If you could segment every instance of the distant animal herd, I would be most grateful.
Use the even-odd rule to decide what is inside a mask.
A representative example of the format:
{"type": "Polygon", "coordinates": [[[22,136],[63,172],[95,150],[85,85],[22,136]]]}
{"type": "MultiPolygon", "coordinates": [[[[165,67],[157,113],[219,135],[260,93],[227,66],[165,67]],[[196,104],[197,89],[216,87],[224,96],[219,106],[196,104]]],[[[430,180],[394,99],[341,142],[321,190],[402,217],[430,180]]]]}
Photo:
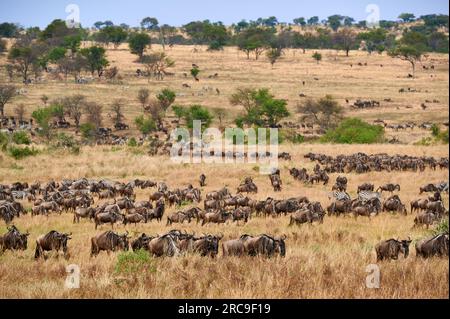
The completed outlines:
{"type": "MultiPolygon", "coordinates": [[[[127,233],[121,234],[114,232],[114,226],[121,222],[125,228],[139,223],[162,222],[164,217],[166,226],[195,222],[203,226],[210,224],[244,224],[253,218],[289,216],[289,226],[324,222],[326,216],[347,216],[372,218],[382,213],[400,214],[407,215],[409,210],[400,198],[401,185],[392,183],[377,186],[368,182],[359,185],[356,191],[357,197],[352,199],[347,190],[348,178],[339,174],[331,188],[329,197],[332,201],[330,205],[324,208],[321,203],[302,196],[284,199],[267,198],[263,200],[252,199],[249,194],[258,194],[258,187],[252,177],[247,177],[237,186],[235,195],[226,187],[207,193],[203,196],[201,187],[207,186],[207,175],[201,174],[198,181],[200,189],[191,184],[182,189],[172,189],[164,182],[135,179],[127,183],[107,180],[93,180],[85,179],[27,183],[18,182],[8,185],[0,185],[0,217],[7,225],[7,233],[0,237],[0,251],[11,250],[26,250],[29,233],[22,233],[12,222],[29,213],[33,216],[42,215],[50,218],[51,214],[73,213],[73,223],[79,223],[82,219],[91,221],[95,229],[109,225],[110,229],[90,238],[91,256],[96,256],[102,251],[135,250],[143,249],[157,257],[194,253],[203,256],[217,257],[221,245],[223,256],[285,256],[287,235],[275,236],[267,234],[251,235],[247,234],[225,240],[223,234],[197,234],[175,229],[163,234],[150,235],[144,233],[133,239],[127,233]],[[155,188],[148,196],[148,200],[137,201],[135,191],[138,187],[143,190],[155,188]],[[33,203],[31,209],[25,210],[22,201],[33,203]],[[176,207],[176,211],[166,214],[167,207],[176,207]],[[382,199],[384,193],[391,194],[387,199],[382,199]],[[203,208],[198,207],[203,201],[203,208]]],[[[330,181],[329,173],[365,173],[373,171],[423,171],[449,168],[448,158],[420,157],[401,155],[374,154],[370,155],[362,153],[332,157],[322,154],[308,153],[304,157],[317,163],[311,172],[304,168],[290,168],[289,173],[295,180],[312,185],[319,183],[327,186],[330,181]]],[[[448,217],[449,212],[444,205],[441,193],[448,193],[448,182],[437,182],[418,187],[418,195],[430,192],[431,196],[418,198],[410,202],[409,213],[416,214],[413,227],[428,227],[448,217]]],[[[61,252],[68,257],[68,244],[73,234],[52,230],[36,238],[35,259],[44,258],[47,251],[61,252]]],[[[417,241],[415,249],[418,257],[448,256],[449,233],[445,232],[417,241]]],[[[411,239],[389,239],[378,244],[375,248],[378,260],[397,259],[400,254],[408,256],[411,239]]],[[[282,194],[283,186],[281,171],[277,168],[268,177],[274,193],[282,194]]],[[[282,157],[290,159],[290,155],[286,152],[282,157]]]]}

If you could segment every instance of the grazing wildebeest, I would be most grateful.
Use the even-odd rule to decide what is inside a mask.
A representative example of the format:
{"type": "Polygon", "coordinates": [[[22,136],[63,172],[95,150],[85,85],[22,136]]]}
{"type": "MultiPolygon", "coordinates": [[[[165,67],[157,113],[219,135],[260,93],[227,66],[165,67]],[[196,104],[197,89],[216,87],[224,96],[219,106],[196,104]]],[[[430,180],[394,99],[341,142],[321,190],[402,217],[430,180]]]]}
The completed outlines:
{"type": "Polygon", "coordinates": [[[179,223],[183,224],[185,222],[183,221],[188,221],[189,224],[191,221],[191,216],[188,214],[182,211],[178,211],[171,214],[167,217],[167,224],[165,225],[170,225],[173,223],[179,223]]]}
{"type": "Polygon", "coordinates": [[[320,224],[323,223],[323,219],[325,214],[324,212],[314,212],[309,209],[305,209],[307,210],[302,210],[297,212],[292,215],[291,214],[289,226],[293,225],[294,223],[298,225],[301,224],[308,223],[312,224],[315,221],[319,222],[320,224]]]}
{"type": "Polygon", "coordinates": [[[114,252],[118,250],[128,251],[129,245],[128,232],[122,235],[120,235],[112,231],[107,231],[96,236],[91,238],[91,257],[98,255],[101,251],[114,252]]]}
{"type": "Polygon", "coordinates": [[[0,251],[4,252],[6,250],[26,250],[27,248],[27,241],[29,234],[28,232],[24,234],[20,233],[20,231],[13,225],[14,226],[7,227],[8,232],[2,236],[0,236],[0,251]]]}
{"type": "Polygon", "coordinates": [[[423,239],[417,242],[415,246],[416,250],[416,256],[426,258],[437,256],[442,257],[449,256],[449,233],[445,232],[434,236],[423,239]]]}
{"type": "Polygon", "coordinates": [[[243,208],[238,208],[233,211],[232,214],[232,220],[234,221],[238,221],[242,220],[246,223],[247,223],[249,218],[250,218],[251,211],[250,207],[241,207],[243,208]]]}
{"type": "Polygon", "coordinates": [[[377,192],[380,191],[381,191],[381,194],[384,191],[390,192],[391,193],[395,191],[396,190],[400,191],[400,186],[399,184],[395,184],[389,183],[378,187],[377,192]]]}
{"type": "Polygon", "coordinates": [[[227,212],[223,210],[219,210],[215,212],[207,212],[204,217],[202,221],[202,226],[209,223],[218,223],[216,224],[224,223],[228,220],[232,218],[232,214],[227,212]]]}
{"type": "Polygon", "coordinates": [[[125,220],[124,219],[124,215],[119,213],[117,213],[114,211],[111,212],[99,213],[95,215],[94,219],[95,225],[95,229],[97,229],[99,224],[100,225],[107,223],[110,223],[112,228],[114,227],[114,223],[125,220]]]}
{"type": "Polygon", "coordinates": [[[134,240],[131,244],[132,249],[134,252],[142,249],[145,250],[149,250],[148,245],[150,241],[151,240],[156,237],[153,237],[147,236],[144,232],[141,236],[134,240]]]}
{"type": "Polygon", "coordinates": [[[397,195],[394,195],[386,200],[383,204],[383,213],[384,211],[393,212],[399,212],[405,215],[407,214],[407,211],[405,205],[403,204],[402,203],[400,199],[397,195]]]}
{"type": "Polygon", "coordinates": [[[136,212],[124,216],[123,223],[125,225],[134,223],[136,227],[137,223],[143,222],[146,223],[147,221],[147,214],[141,214],[136,212]]]}
{"type": "Polygon", "coordinates": [[[269,176],[271,183],[272,187],[273,187],[275,192],[281,191],[281,187],[282,183],[280,174],[280,170],[278,169],[277,169],[269,176]]]}
{"type": "Polygon", "coordinates": [[[412,213],[417,210],[418,211],[422,210],[426,210],[427,209],[428,199],[416,199],[418,200],[411,201],[410,205],[411,209],[411,213],[412,213]]]}
{"type": "Polygon", "coordinates": [[[73,223],[78,223],[80,222],[80,218],[87,218],[91,219],[94,218],[95,214],[95,209],[91,207],[83,208],[77,207],[74,213],[73,223]]]}
{"type": "Polygon", "coordinates": [[[159,200],[164,198],[164,194],[165,193],[157,191],[159,192],[156,192],[150,195],[149,199],[151,200],[149,201],[155,201],[155,202],[159,200]]]}
{"type": "Polygon", "coordinates": [[[154,238],[148,243],[149,251],[152,255],[156,257],[160,257],[164,256],[171,257],[178,256],[180,252],[175,240],[177,240],[175,236],[169,233],[162,236],[154,238]]]}
{"type": "Polygon", "coordinates": [[[419,193],[421,194],[425,192],[439,192],[439,189],[433,184],[428,184],[422,187],[420,187],[420,191],[419,193]]]}
{"type": "Polygon", "coordinates": [[[403,254],[406,259],[409,253],[409,246],[412,241],[409,237],[407,240],[401,240],[391,239],[378,243],[375,247],[376,252],[377,256],[377,261],[381,261],[385,259],[389,260],[390,259],[397,260],[399,255],[399,254],[403,254]]]}
{"type": "Polygon", "coordinates": [[[68,251],[67,243],[71,238],[71,233],[68,234],[64,233],[60,233],[53,230],[48,233],[44,235],[39,236],[36,240],[35,259],[42,257],[46,258],[44,257],[44,251],[50,251],[55,250],[58,254],[61,248],[65,257],[69,256],[67,253],[68,251]]]}
{"type": "Polygon", "coordinates": [[[366,183],[363,184],[358,186],[357,193],[361,192],[362,191],[373,191],[374,189],[374,184],[366,183]]]}
{"type": "Polygon", "coordinates": [[[267,257],[271,257],[277,254],[284,258],[286,252],[285,248],[285,244],[286,236],[284,235],[277,239],[268,235],[264,234],[256,237],[245,235],[241,236],[242,239],[246,238],[244,242],[245,250],[250,256],[262,255],[267,257]]]}
{"type": "Polygon", "coordinates": [[[245,236],[238,239],[230,240],[226,241],[222,243],[222,255],[225,257],[230,256],[234,256],[241,257],[245,255],[246,254],[244,242],[248,237],[245,236]]]}
{"type": "Polygon", "coordinates": [[[165,208],[165,204],[163,199],[160,199],[156,204],[156,208],[151,211],[150,212],[148,216],[148,220],[151,221],[154,219],[156,219],[160,223],[164,214],[165,208]]]}
{"type": "Polygon", "coordinates": [[[420,213],[415,217],[414,222],[414,227],[417,227],[421,225],[425,225],[428,230],[429,226],[436,222],[440,219],[438,214],[431,211],[427,211],[425,212],[420,213]]]}
{"type": "Polygon", "coordinates": [[[194,238],[193,247],[193,252],[198,253],[203,257],[204,257],[208,256],[213,258],[218,255],[219,241],[223,238],[223,234],[217,236],[210,235],[206,235],[202,237],[198,238],[194,238]]]}
{"type": "Polygon", "coordinates": [[[199,180],[200,187],[202,187],[206,186],[206,176],[205,174],[201,174],[199,180]]]}
{"type": "Polygon", "coordinates": [[[351,211],[352,201],[350,200],[336,200],[338,201],[334,201],[327,209],[328,214],[330,215],[334,215],[338,216],[341,214],[345,214],[350,212],[351,211]]]}
{"type": "Polygon", "coordinates": [[[352,211],[355,218],[355,219],[359,216],[365,216],[369,218],[370,219],[371,214],[377,212],[375,207],[369,204],[366,204],[366,205],[355,207],[352,211]]]}

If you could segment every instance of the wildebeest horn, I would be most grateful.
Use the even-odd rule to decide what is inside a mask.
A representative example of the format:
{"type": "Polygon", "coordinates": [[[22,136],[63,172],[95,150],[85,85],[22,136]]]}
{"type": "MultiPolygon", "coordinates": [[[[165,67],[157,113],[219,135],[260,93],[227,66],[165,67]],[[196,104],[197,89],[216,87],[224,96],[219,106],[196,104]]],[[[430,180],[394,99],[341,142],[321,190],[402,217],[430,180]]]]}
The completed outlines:
{"type": "Polygon", "coordinates": [[[280,239],[285,240],[287,239],[287,235],[283,234],[284,235],[280,236],[280,239]]]}

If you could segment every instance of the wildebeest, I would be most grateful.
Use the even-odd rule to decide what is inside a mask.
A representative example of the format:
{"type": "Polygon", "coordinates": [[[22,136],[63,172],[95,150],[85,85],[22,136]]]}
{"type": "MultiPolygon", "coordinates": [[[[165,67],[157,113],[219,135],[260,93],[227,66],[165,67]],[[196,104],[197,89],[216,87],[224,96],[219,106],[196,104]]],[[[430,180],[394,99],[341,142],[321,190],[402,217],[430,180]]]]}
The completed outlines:
{"type": "Polygon", "coordinates": [[[94,218],[95,214],[95,209],[91,207],[83,208],[77,207],[74,213],[73,223],[78,223],[80,222],[80,218],[87,218],[91,219],[94,218]]]}
{"type": "Polygon", "coordinates": [[[139,237],[133,241],[132,240],[131,246],[133,251],[137,251],[142,249],[145,250],[149,250],[148,245],[150,241],[151,240],[156,237],[150,237],[144,233],[139,237]]]}
{"type": "Polygon", "coordinates": [[[95,229],[97,229],[99,224],[100,225],[107,223],[110,223],[112,228],[114,227],[114,223],[125,220],[124,219],[124,215],[120,213],[117,213],[114,211],[111,212],[99,213],[95,215],[94,219],[95,225],[95,229]]]}
{"type": "Polygon", "coordinates": [[[396,190],[400,191],[400,186],[399,184],[395,184],[389,183],[378,187],[377,192],[380,191],[381,191],[381,194],[384,191],[390,192],[391,193],[395,191],[396,190]]]}
{"type": "Polygon", "coordinates": [[[247,177],[244,182],[237,188],[237,194],[245,192],[248,193],[257,193],[258,191],[258,189],[256,185],[253,181],[251,177],[247,177]]]}
{"type": "Polygon", "coordinates": [[[39,236],[36,240],[35,259],[42,257],[46,257],[44,255],[44,251],[49,251],[56,250],[57,254],[62,249],[64,256],[67,257],[68,255],[68,249],[67,244],[71,237],[72,233],[60,233],[57,231],[53,230],[48,233],[44,235],[39,236]]]}
{"type": "Polygon", "coordinates": [[[6,250],[26,250],[27,248],[27,241],[28,237],[30,234],[28,232],[23,234],[15,227],[17,226],[11,225],[13,226],[7,227],[8,232],[2,236],[0,236],[0,251],[4,252],[6,250]]]}
{"type": "Polygon", "coordinates": [[[390,259],[397,260],[399,255],[402,254],[404,255],[404,258],[407,258],[409,254],[409,246],[412,241],[409,237],[407,240],[401,240],[391,239],[383,241],[379,243],[375,246],[377,257],[377,261],[381,261],[385,259],[389,260],[390,259]]]}
{"type": "Polygon", "coordinates": [[[374,184],[366,183],[363,184],[358,186],[357,193],[358,193],[362,191],[374,191],[374,184]]]}
{"type": "Polygon", "coordinates": [[[163,200],[161,198],[157,203],[155,209],[151,210],[149,214],[148,215],[148,220],[151,221],[154,219],[156,219],[160,223],[164,214],[165,208],[165,204],[163,200]]]}
{"type": "Polygon", "coordinates": [[[209,223],[218,223],[216,224],[224,223],[228,220],[232,218],[232,217],[231,213],[229,213],[223,210],[217,210],[219,211],[211,212],[207,212],[204,217],[202,222],[202,226],[209,223]]]}
{"type": "Polygon", "coordinates": [[[247,237],[242,237],[244,238],[235,239],[226,241],[222,243],[222,255],[225,257],[231,256],[235,256],[240,257],[245,255],[246,254],[244,242],[247,237]]]}
{"type": "Polygon", "coordinates": [[[173,223],[184,223],[184,221],[188,221],[189,224],[191,221],[191,216],[185,212],[181,211],[179,211],[177,212],[171,213],[167,218],[167,224],[165,225],[170,225],[173,223]]]}
{"type": "Polygon", "coordinates": [[[433,211],[427,211],[425,212],[420,213],[415,217],[414,222],[414,227],[420,226],[421,225],[425,225],[427,229],[428,229],[430,225],[431,225],[439,220],[439,215],[436,213],[431,212],[433,211]]]}
{"type": "Polygon", "coordinates": [[[310,223],[311,225],[314,221],[318,221],[319,223],[323,223],[323,219],[325,214],[324,212],[314,212],[309,209],[305,209],[297,212],[292,215],[291,214],[289,226],[293,225],[294,223],[297,224],[310,223]]]}
{"type": "Polygon", "coordinates": [[[428,202],[429,202],[428,199],[416,199],[418,200],[411,201],[410,205],[411,213],[415,212],[416,210],[420,211],[421,210],[426,210],[428,202]]]}
{"type": "Polygon", "coordinates": [[[114,252],[118,250],[128,251],[129,247],[129,243],[128,232],[122,235],[120,235],[112,231],[107,231],[96,236],[91,238],[91,257],[98,255],[101,251],[114,252]]]}
{"type": "Polygon", "coordinates": [[[403,204],[402,203],[400,199],[397,195],[394,195],[387,199],[383,204],[383,211],[394,212],[399,212],[405,215],[407,214],[407,211],[405,205],[403,204]]]}
{"type": "Polygon", "coordinates": [[[218,255],[219,241],[223,238],[223,234],[219,235],[205,235],[199,238],[193,238],[193,243],[192,248],[193,252],[201,254],[199,255],[203,257],[204,257],[208,256],[213,258],[218,255]]]}
{"type": "Polygon", "coordinates": [[[416,250],[416,256],[420,257],[427,258],[435,256],[443,257],[445,256],[449,257],[449,233],[445,232],[434,236],[423,239],[417,242],[415,246],[416,250]]]}
{"type": "Polygon", "coordinates": [[[238,221],[242,220],[246,223],[247,223],[249,218],[250,218],[251,210],[249,207],[241,207],[243,208],[238,208],[233,211],[232,214],[232,220],[234,221],[238,221]]]}
{"type": "Polygon", "coordinates": [[[206,186],[206,176],[205,174],[201,174],[199,180],[200,187],[202,187],[206,186]]]}
{"type": "Polygon", "coordinates": [[[433,184],[428,184],[424,186],[419,188],[419,193],[421,194],[425,192],[437,192],[440,190],[433,184]]]}
{"type": "Polygon", "coordinates": [[[286,251],[285,244],[286,236],[284,235],[278,238],[275,238],[265,234],[259,236],[253,237],[249,235],[245,235],[241,236],[241,239],[244,240],[244,244],[245,250],[249,256],[253,256],[262,255],[267,257],[271,257],[277,255],[277,254],[284,258],[286,251]]]}
{"type": "Polygon", "coordinates": [[[125,215],[123,219],[123,223],[124,225],[131,224],[135,224],[136,227],[137,223],[144,222],[146,223],[147,221],[147,214],[141,214],[137,212],[136,212],[129,214],[125,215]]]}
{"type": "Polygon", "coordinates": [[[336,200],[338,201],[334,201],[328,208],[327,206],[327,211],[329,215],[334,215],[338,216],[341,214],[345,214],[350,212],[351,211],[352,201],[350,200],[336,200]]]}
{"type": "Polygon", "coordinates": [[[175,241],[176,237],[169,233],[162,236],[154,238],[148,243],[149,251],[153,256],[158,257],[166,256],[169,257],[173,257],[179,255],[180,252],[175,241]]]}

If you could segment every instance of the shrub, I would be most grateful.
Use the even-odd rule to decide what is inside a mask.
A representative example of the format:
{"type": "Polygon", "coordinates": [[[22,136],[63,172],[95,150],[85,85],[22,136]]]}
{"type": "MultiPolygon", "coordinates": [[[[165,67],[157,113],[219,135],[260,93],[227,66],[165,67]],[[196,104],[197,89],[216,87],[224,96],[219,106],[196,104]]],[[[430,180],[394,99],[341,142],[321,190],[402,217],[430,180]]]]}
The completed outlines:
{"type": "Polygon", "coordinates": [[[25,147],[24,148],[12,146],[8,149],[10,156],[11,156],[17,160],[18,160],[22,159],[26,157],[38,155],[39,151],[33,148],[25,147]]]}
{"type": "Polygon", "coordinates": [[[136,118],[135,119],[135,123],[140,132],[144,135],[146,135],[156,130],[156,125],[155,121],[151,118],[150,117],[146,118],[142,115],[136,118]]]}
{"type": "Polygon", "coordinates": [[[20,131],[13,133],[12,138],[12,139],[15,144],[22,145],[22,144],[27,145],[31,144],[31,141],[28,135],[25,131],[20,131]]]}
{"type": "Polygon", "coordinates": [[[127,275],[132,274],[136,274],[141,273],[146,271],[155,272],[157,268],[152,264],[150,256],[148,252],[144,250],[139,250],[135,252],[123,252],[119,254],[117,258],[117,262],[115,266],[115,272],[118,274],[125,274],[127,275]]]}
{"type": "Polygon", "coordinates": [[[443,219],[441,221],[436,227],[433,232],[435,235],[443,233],[448,233],[449,231],[449,219],[447,218],[443,219]]]}
{"type": "Polygon", "coordinates": [[[137,142],[135,138],[133,136],[128,142],[128,146],[131,147],[135,147],[137,146],[137,142]]]}
{"type": "Polygon", "coordinates": [[[343,120],[337,128],[333,130],[328,130],[327,132],[321,139],[322,142],[327,142],[345,144],[369,144],[382,142],[384,138],[384,127],[377,125],[372,125],[361,120],[357,118],[350,118],[343,120]]]}
{"type": "Polygon", "coordinates": [[[281,131],[280,138],[281,139],[280,142],[281,142],[284,140],[286,140],[292,143],[296,144],[300,144],[305,142],[305,140],[304,136],[298,133],[294,130],[293,130],[286,129],[281,131]]]}
{"type": "Polygon", "coordinates": [[[86,139],[90,139],[88,140],[95,138],[96,132],[96,127],[94,124],[90,123],[85,123],[80,126],[80,130],[82,134],[82,136],[86,139]]]}
{"type": "Polygon", "coordinates": [[[9,142],[9,138],[7,134],[2,132],[0,132],[0,149],[5,150],[9,142]]]}

